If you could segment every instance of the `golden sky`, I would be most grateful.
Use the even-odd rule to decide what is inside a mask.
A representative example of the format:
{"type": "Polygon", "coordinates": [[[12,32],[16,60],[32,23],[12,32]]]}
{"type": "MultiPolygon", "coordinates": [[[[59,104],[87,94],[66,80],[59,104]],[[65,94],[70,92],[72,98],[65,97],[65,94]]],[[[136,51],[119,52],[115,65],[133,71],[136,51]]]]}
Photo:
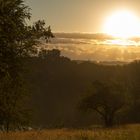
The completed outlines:
{"type": "Polygon", "coordinates": [[[106,19],[106,18],[114,12],[117,11],[124,9],[131,11],[138,17],[140,17],[140,0],[25,0],[27,5],[31,8],[32,18],[31,22],[33,22],[39,19],[43,19],[45,20],[47,24],[52,26],[53,31],[58,32],[87,32],[94,33],[103,32],[103,26],[106,19]]]}

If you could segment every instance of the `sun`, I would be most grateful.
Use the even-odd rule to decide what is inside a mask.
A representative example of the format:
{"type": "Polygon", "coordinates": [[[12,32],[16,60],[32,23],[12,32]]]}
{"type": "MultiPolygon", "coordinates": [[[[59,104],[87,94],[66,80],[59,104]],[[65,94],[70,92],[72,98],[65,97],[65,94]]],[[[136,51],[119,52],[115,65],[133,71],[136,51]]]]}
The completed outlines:
{"type": "Polygon", "coordinates": [[[140,36],[140,20],[133,12],[125,10],[121,10],[123,11],[119,11],[115,12],[106,19],[104,26],[104,33],[106,33],[115,37],[123,38],[127,38],[136,36],[140,36]]]}

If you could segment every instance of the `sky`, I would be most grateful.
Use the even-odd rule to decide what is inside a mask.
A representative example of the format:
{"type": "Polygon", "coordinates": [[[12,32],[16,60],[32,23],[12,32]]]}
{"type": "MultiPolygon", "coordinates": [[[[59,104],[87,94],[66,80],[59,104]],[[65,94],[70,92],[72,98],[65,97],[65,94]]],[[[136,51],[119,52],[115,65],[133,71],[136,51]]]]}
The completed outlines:
{"type": "MultiPolygon", "coordinates": [[[[55,33],[55,38],[51,40],[50,44],[43,43],[40,47],[49,49],[53,49],[52,48],[61,50],[62,55],[70,58],[76,60],[86,60],[107,61],[132,61],[140,58],[140,39],[136,41],[134,40],[113,40],[108,38],[104,39],[104,37],[100,34],[94,34],[95,33],[102,33],[105,22],[107,18],[117,11],[121,11],[124,10],[132,12],[136,17],[140,18],[140,0],[25,0],[26,4],[31,8],[32,17],[30,23],[32,23],[40,19],[44,19],[47,25],[50,25],[53,33],[55,33]],[[94,33],[90,35],[89,33],[94,33]]],[[[122,20],[114,19],[110,22],[116,25],[111,27],[111,32],[118,31],[122,34],[122,33],[126,36],[129,32],[130,29],[130,35],[132,35],[132,32],[136,24],[132,24],[131,19],[127,20],[125,13],[122,20]],[[120,23],[117,21],[121,21],[122,26],[115,26],[120,23]],[[129,20],[130,24],[127,24],[129,20]]],[[[110,30],[110,26],[106,29],[110,30]]],[[[122,17],[123,14],[118,15],[122,17]]],[[[138,26],[140,23],[138,21],[138,26]]]]}
{"type": "Polygon", "coordinates": [[[47,25],[51,25],[52,30],[55,32],[71,32],[98,33],[102,33],[103,31],[103,26],[106,19],[106,18],[114,12],[120,10],[129,10],[139,17],[140,17],[140,0],[25,0],[26,3],[31,9],[32,16],[31,23],[36,21],[39,19],[43,19],[45,20],[47,25]]]}

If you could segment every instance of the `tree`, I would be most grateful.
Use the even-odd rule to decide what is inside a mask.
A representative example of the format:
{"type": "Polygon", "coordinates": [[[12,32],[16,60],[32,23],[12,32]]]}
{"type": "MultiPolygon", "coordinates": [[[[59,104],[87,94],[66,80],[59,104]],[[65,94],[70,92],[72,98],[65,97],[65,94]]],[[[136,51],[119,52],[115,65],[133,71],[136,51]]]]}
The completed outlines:
{"type": "Polygon", "coordinates": [[[45,38],[47,43],[50,42],[50,38],[54,38],[54,34],[53,36],[50,25],[47,29],[46,33],[45,31],[45,35],[46,37],[45,38]]]}
{"type": "Polygon", "coordinates": [[[121,85],[117,83],[103,83],[98,81],[94,81],[91,89],[88,95],[85,96],[82,100],[80,104],[80,108],[86,110],[88,109],[96,111],[101,117],[102,121],[103,119],[106,127],[110,127],[114,125],[114,120],[117,113],[118,112],[122,109],[125,104],[125,90],[122,85],[121,85]]]}
{"type": "Polygon", "coordinates": [[[24,70],[23,63],[23,58],[34,55],[37,51],[37,47],[36,46],[40,43],[41,43],[40,39],[44,39],[48,40],[50,37],[54,37],[52,33],[51,32],[50,26],[46,28],[45,26],[45,22],[40,20],[35,23],[31,26],[27,25],[27,20],[31,19],[30,8],[24,4],[24,0],[0,0],[0,115],[0,124],[4,126],[7,130],[8,131],[11,125],[15,124],[15,122],[21,123],[22,122],[20,118],[22,118],[26,114],[25,109],[19,108],[19,106],[24,106],[23,104],[21,105],[22,100],[24,100],[25,87],[24,85],[23,78],[22,74],[24,70]]]}
{"type": "Polygon", "coordinates": [[[56,49],[49,50],[43,49],[42,48],[39,52],[39,57],[43,59],[55,59],[60,58],[61,53],[60,50],[56,49]]]}

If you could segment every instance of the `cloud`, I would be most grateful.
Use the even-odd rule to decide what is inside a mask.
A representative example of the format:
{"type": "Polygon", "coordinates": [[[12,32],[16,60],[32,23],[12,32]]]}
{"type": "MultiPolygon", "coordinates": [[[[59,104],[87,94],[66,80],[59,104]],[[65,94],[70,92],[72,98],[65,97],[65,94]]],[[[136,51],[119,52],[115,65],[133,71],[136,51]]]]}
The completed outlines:
{"type": "Polygon", "coordinates": [[[42,47],[44,47],[48,49],[54,49],[52,48],[59,49],[60,49],[62,53],[62,55],[66,56],[72,59],[79,60],[86,60],[105,61],[131,61],[136,59],[140,59],[140,49],[139,44],[140,46],[140,42],[137,38],[137,41],[133,40],[129,40],[113,39],[109,38],[108,36],[96,34],[83,34],[73,33],[69,34],[65,33],[58,34],[58,33],[54,35],[57,36],[53,39],[52,39],[50,44],[43,44],[42,47]]]}

